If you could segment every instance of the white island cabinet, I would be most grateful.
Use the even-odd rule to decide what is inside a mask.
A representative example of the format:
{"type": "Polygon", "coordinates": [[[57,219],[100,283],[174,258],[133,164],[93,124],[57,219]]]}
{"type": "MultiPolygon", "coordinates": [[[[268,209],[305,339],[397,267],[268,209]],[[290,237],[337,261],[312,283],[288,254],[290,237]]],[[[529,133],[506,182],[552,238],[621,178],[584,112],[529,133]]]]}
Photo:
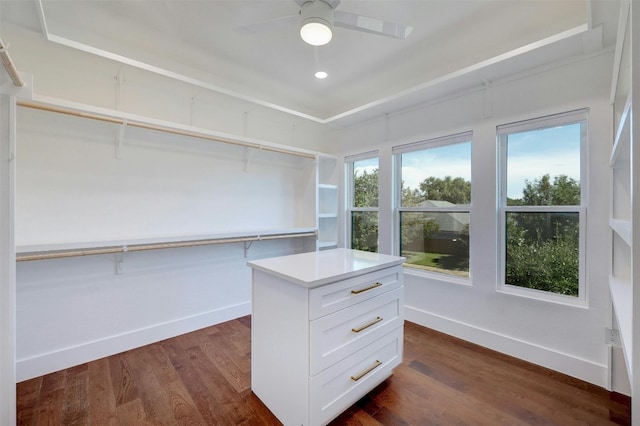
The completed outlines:
{"type": "Polygon", "coordinates": [[[391,375],[392,371],[402,361],[403,345],[404,296],[402,264],[405,258],[347,249],[333,249],[247,262],[253,269],[251,384],[253,391],[285,426],[310,426],[326,424],[391,375]]]}

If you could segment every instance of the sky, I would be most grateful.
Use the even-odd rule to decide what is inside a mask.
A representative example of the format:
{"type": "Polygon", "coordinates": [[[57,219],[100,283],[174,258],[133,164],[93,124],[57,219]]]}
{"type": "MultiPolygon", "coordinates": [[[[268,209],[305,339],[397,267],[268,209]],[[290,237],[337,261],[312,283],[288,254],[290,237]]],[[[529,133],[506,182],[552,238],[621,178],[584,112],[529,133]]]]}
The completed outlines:
{"type": "Polygon", "coordinates": [[[552,177],[563,174],[580,182],[580,124],[572,124],[563,126],[532,131],[509,135],[508,143],[507,196],[511,198],[521,198],[522,192],[526,179],[532,182],[547,173],[552,177]]]}
{"type": "Polygon", "coordinates": [[[471,181],[471,142],[453,144],[424,150],[410,152],[402,154],[402,177],[405,187],[414,189],[419,188],[419,184],[427,177],[432,176],[443,178],[447,176],[456,177],[461,177],[468,181],[471,181]]]}
{"type": "Polygon", "coordinates": [[[359,160],[354,162],[354,174],[357,176],[361,175],[364,172],[370,173],[378,168],[379,161],[377,157],[376,158],[372,158],[364,160],[359,160]]]}
{"type": "MultiPolygon", "coordinates": [[[[580,123],[563,126],[510,134],[508,139],[507,196],[514,199],[521,198],[526,179],[532,182],[548,173],[552,178],[563,173],[579,182],[580,178],[580,123]]],[[[467,180],[471,180],[471,143],[459,143],[423,150],[410,152],[402,154],[402,178],[406,187],[415,188],[428,176],[442,178],[446,176],[461,177],[467,180]]],[[[356,161],[354,169],[356,174],[375,169],[378,165],[378,158],[356,161]]]]}

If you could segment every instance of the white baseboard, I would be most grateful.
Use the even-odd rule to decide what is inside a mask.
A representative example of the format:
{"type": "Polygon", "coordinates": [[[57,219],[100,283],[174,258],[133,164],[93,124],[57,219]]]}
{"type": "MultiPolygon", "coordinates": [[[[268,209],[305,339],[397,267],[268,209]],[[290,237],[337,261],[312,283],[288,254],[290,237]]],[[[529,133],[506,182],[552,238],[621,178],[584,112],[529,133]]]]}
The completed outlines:
{"type": "Polygon", "coordinates": [[[106,337],[100,339],[18,360],[16,364],[16,377],[19,382],[101,358],[173,337],[250,314],[251,310],[251,301],[224,307],[195,315],[166,322],[120,334],[106,337]]]}
{"type": "Polygon", "coordinates": [[[602,365],[545,347],[504,335],[469,324],[460,322],[453,319],[423,311],[409,306],[405,306],[405,319],[418,324],[435,330],[523,360],[539,365],[605,388],[607,387],[608,370],[607,365],[602,365]]]}

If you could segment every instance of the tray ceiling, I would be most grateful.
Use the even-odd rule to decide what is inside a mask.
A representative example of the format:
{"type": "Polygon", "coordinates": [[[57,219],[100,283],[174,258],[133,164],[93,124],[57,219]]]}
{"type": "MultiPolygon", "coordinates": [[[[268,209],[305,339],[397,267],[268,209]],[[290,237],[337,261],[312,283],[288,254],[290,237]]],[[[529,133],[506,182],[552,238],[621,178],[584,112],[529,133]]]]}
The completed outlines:
{"type": "Polygon", "coordinates": [[[293,0],[213,0],[209,1],[167,0],[110,1],[4,0],[0,10],[2,20],[31,28],[50,40],[162,74],[168,75],[256,103],[324,123],[348,124],[352,120],[380,114],[488,84],[505,76],[567,58],[593,52],[614,44],[617,20],[617,2],[577,0],[553,1],[519,0],[504,1],[424,0],[345,0],[338,6],[340,10],[414,26],[407,40],[399,40],[335,27],[333,40],[327,46],[313,47],[300,40],[296,23],[284,20],[265,29],[246,30],[248,25],[298,13],[299,7],[293,0]],[[313,77],[319,69],[330,75],[322,81],[313,77]]]}

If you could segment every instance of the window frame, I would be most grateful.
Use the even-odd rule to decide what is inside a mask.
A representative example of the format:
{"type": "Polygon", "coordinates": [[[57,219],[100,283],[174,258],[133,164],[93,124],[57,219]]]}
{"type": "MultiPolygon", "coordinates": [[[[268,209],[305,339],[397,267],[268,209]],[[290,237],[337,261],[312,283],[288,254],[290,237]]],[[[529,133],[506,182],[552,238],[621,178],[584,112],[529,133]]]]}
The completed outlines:
{"type": "Polygon", "coordinates": [[[577,307],[588,307],[588,303],[586,279],[586,238],[588,179],[587,159],[589,114],[588,109],[580,109],[497,126],[496,133],[498,157],[497,172],[498,210],[498,227],[497,231],[499,255],[497,265],[497,292],[577,307]],[[527,288],[506,283],[506,222],[507,214],[512,212],[539,213],[578,213],[578,297],[547,291],[527,288]],[[580,124],[580,205],[522,206],[507,206],[508,135],[512,134],[552,128],[572,124],[580,124]]]}
{"type": "MultiPolygon", "coordinates": [[[[401,255],[401,230],[400,217],[402,212],[446,213],[450,212],[465,213],[469,214],[469,223],[471,224],[473,197],[473,130],[459,133],[400,145],[392,147],[394,180],[393,187],[393,204],[394,254],[401,255]],[[462,143],[470,143],[471,149],[470,167],[471,171],[471,202],[467,205],[458,205],[450,207],[402,207],[402,154],[453,145],[462,143]]],[[[469,275],[465,277],[446,273],[426,270],[415,267],[405,263],[403,268],[405,273],[453,283],[471,286],[472,282],[472,252],[470,243],[469,250],[469,275]]],[[[471,226],[469,232],[469,242],[472,237],[471,226]]]]}
{"type": "MultiPolygon", "coordinates": [[[[354,212],[376,212],[378,216],[378,253],[379,249],[380,203],[378,199],[378,207],[354,207],[354,192],[355,187],[354,176],[354,163],[358,161],[373,159],[378,159],[378,174],[380,169],[380,164],[379,151],[375,150],[359,154],[347,156],[345,158],[345,182],[347,190],[346,192],[345,227],[347,247],[353,248],[352,221],[354,212]]],[[[380,193],[380,178],[378,181],[378,197],[380,193]]]]}

